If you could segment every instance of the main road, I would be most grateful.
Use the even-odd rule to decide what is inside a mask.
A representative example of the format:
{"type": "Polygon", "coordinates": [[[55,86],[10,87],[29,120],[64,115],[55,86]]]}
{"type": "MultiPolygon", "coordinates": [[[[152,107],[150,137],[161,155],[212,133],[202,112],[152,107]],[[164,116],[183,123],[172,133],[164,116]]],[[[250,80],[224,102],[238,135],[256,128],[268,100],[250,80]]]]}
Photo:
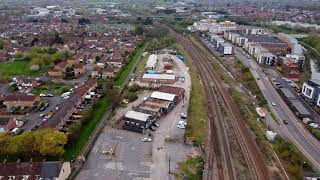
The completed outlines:
{"type": "Polygon", "coordinates": [[[259,87],[267,101],[270,108],[280,121],[279,123],[274,123],[273,125],[277,126],[278,133],[284,135],[292,141],[297,147],[306,157],[317,171],[320,171],[320,142],[307,130],[305,128],[301,122],[294,114],[275,89],[269,79],[265,74],[262,69],[255,60],[250,57],[244,50],[238,47],[234,47],[235,54],[243,64],[250,68],[251,72],[256,79],[256,81],[259,87]],[[289,122],[286,126],[283,122],[283,120],[287,120],[289,122]],[[273,101],[277,106],[272,106],[273,101]]]}

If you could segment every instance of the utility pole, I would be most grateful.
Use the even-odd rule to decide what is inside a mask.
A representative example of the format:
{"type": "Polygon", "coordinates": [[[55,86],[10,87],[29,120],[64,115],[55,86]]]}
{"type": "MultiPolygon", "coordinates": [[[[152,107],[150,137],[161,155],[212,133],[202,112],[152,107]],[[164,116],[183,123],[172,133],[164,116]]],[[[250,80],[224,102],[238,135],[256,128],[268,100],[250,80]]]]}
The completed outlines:
{"type": "Polygon", "coordinates": [[[170,168],[171,170],[170,165],[170,155],[169,157],[169,167],[168,165],[169,170],[169,174],[171,174],[170,168]]]}

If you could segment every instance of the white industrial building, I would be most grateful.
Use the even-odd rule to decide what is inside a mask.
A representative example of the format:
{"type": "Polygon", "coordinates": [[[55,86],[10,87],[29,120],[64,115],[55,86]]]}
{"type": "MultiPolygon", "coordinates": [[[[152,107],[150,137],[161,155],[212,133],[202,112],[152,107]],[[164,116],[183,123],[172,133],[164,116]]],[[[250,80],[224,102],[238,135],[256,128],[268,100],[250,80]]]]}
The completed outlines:
{"type": "Polygon", "coordinates": [[[156,91],[152,93],[150,97],[156,99],[167,101],[173,102],[174,101],[176,96],[175,94],[165,93],[157,91],[156,91]]]}
{"type": "Polygon", "coordinates": [[[158,60],[158,56],[155,54],[151,54],[148,59],[146,64],[145,69],[150,70],[154,70],[156,67],[158,60]]]}

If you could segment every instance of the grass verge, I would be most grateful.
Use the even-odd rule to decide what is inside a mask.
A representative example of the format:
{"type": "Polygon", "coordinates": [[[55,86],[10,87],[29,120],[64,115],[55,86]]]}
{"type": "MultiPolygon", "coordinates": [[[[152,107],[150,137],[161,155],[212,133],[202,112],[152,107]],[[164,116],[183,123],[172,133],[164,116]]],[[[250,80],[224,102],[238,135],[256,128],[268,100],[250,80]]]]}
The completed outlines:
{"type": "Polygon", "coordinates": [[[187,179],[190,180],[198,180],[202,179],[202,173],[204,166],[204,162],[202,158],[203,157],[195,157],[197,158],[192,158],[182,163],[179,163],[180,170],[178,174],[176,174],[177,178],[178,179],[182,179],[185,177],[189,178],[187,179]]]}
{"type": "Polygon", "coordinates": [[[94,111],[95,112],[89,123],[84,126],[82,126],[80,131],[81,133],[78,138],[77,141],[70,144],[67,144],[65,147],[64,159],[67,160],[73,160],[77,158],[77,157],[80,153],[91,135],[94,130],[100,121],[106,111],[106,109],[110,104],[106,97],[103,98],[98,101],[96,108],[97,107],[94,111]]]}
{"type": "Polygon", "coordinates": [[[188,112],[189,117],[185,135],[187,137],[194,137],[195,140],[197,144],[199,144],[203,145],[205,141],[206,137],[206,136],[207,128],[208,125],[207,120],[207,109],[205,97],[201,82],[198,76],[198,74],[188,55],[187,55],[181,45],[175,44],[175,46],[178,50],[180,54],[182,54],[185,58],[185,62],[189,69],[190,77],[191,75],[192,87],[190,97],[188,112]]]}
{"type": "Polygon", "coordinates": [[[136,51],[129,57],[129,60],[126,66],[124,66],[117,76],[114,81],[114,85],[117,86],[122,86],[125,82],[129,75],[132,69],[136,63],[139,59],[145,48],[147,44],[148,43],[144,43],[143,45],[137,47],[136,51]]]}
{"type": "Polygon", "coordinates": [[[44,83],[46,84],[42,84],[34,88],[35,89],[31,92],[34,94],[38,94],[36,95],[43,94],[47,94],[60,95],[65,92],[70,91],[68,90],[72,87],[71,86],[66,84],[60,83],[44,83]]]}

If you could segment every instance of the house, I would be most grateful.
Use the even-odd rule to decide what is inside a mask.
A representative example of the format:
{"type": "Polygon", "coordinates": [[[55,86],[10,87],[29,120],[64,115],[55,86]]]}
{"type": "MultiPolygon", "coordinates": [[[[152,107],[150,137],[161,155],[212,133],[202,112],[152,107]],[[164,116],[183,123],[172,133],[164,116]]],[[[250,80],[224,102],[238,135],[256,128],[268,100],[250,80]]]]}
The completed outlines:
{"type": "Polygon", "coordinates": [[[74,93],[72,93],[70,97],[66,102],[61,104],[57,111],[53,114],[49,121],[47,121],[45,125],[50,126],[48,127],[55,128],[61,130],[63,126],[66,122],[68,120],[81,104],[85,100],[85,96],[90,92],[94,90],[97,86],[97,81],[94,79],[90,79],[86,81],[86,82],[76,89],[75,89],[74,93]]]}
{"type": "Polygon", "coordinates": [[[310,80],[304,83],[302,89],[302,97],[308,102],[318,107],[320,107],[320,81],[313,79],[314,80],[310,80]]]}
{"type": "Polygon", "coordinates": [[[33,88],[39,85],[40,83],[41,85],[40,81],[36,80],[38,79],[32,78],[28,78],[21,77],[17,78],[14,78],[14,81],[18,87],[25,88],[33,88]]]}
{"type": "Polygon", "coordinates": [[[52,161],[48,161],[50,162],[44,162],[42,165],[40,173],[40,177],[44,180],[66,180],[69,176],[71,173],[71,167],[70,162],[52,161]]]}
{"type": "Polygon", "coordinates": [[[15,163],[0,163],[0,179],[22,179],[31,180],[38,179],[40,178],[41,164],[42,166],[41,162],[19,162],[15,163]]]}
{"type": "Polygon", "coordinates": [[[0,132],[8,132],[17,127],[16,123],[14,118],[6,117],[0,117],[0,132]]]}
{"type": "Polygon", "coordinates": [[[36,105],[40,102],[40,98],[39,96],[31,95],[13,94],[12,95],[8,95],[4,97],[3,103],[6,107],[8,109],[21,107],[22,108],[32,107],[36,105]]]}
{"type": "Polygon", "coordinates": [[[106,63],[109,65],[111,65],[115,67],[121,68],[124,64],[124,59],[121,55],[120,51],[114,51],[111,56],[111,58],[107,59],[106,58],[106,63]]]}
{"type": "Polygon", "coordinates": [[[226,43],[219,43],[218,50],[218,51],[224,55],[231,55],[233,52],[233,48],[230,44],[226,43]]]}
{"type": "Polygon", "coordinates": [[[115,77],[116,75],[115,70],[116,69],[110,66],[108,66],[102,69],[101,70],[101,78],[104,79],[111,79],[115,77]]]}
{"type": "Polygon", "coordinates": [[[68,61],[62,61],[60,62],[54,66],[54,69],[58,70],[64,73],[66,73],[67,66],[68,68],[69,66],[67,62],[68,61]]]}
{"type": "Polygon", "coordinates": [[[80,64],[73,65],[75,66],[73,67],[74,71],[75,77],[77,77],[77,78],[85,74],[86,72],[86,70],[85,65],[80,63],[80,64]]]}
{"type": "Polygon", "coordinates": [[[43,162],[19,162],[15,163],[0,163],[0,179],[14,179],[33,180],[37,179],[41,180],[64,180],[68,179],[68,178],[71,173],[71,169],[70,162],[55,161],[43,162]]]}
{"type": "Polygon", "coordinates": [[[56,69],[52,69],[48,71],[48,73],[49,77],[57,79],[62,79],[64,77],[64,73],[60,70],[56,69]]]}
{"type": "Polygon", "coordinates": [[[282,73],[284,77],[295,80],[298,80],[301,74],[301,68],[300,64],[296,61],[290,58],[283,57],[280,62],[281,72],[282,73]]]}

